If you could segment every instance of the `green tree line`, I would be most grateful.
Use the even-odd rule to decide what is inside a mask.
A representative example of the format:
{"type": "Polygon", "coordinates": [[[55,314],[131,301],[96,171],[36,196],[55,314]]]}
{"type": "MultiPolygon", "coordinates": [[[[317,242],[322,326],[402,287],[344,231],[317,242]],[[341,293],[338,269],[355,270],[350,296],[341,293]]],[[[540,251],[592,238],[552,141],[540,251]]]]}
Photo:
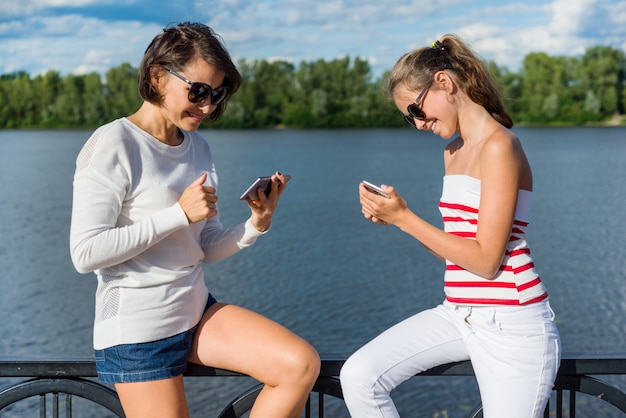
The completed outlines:
{"type": "MultiPolygon", "coordinates": [[[[239,129],[284,127],[297,128],[359,128],[403,126],[404,122],[393,105],[382,93],[387,73],[374,79],[368,62],[359,58],[346,57],[341,59],[302,62],[297,66],[286,61],[240,60],[237,65],[243,77],[243,85],[231,100],[223,117],[214,127],[239,129]]],[[[605,122],[616,118],[623,123],[626,103],[626,59],[623,51],[608,47],[589,47],[581,57],[553,57],[543,53],[531,53],[526,56],[519,72],[513,72],[490,61],[490,67],[500,84],[513,119],[517,124],[546,125],[577,125],[605,122]]],[[[59,72],[51,71],[33,78],[25,70],[0,76],[0,128],[92,128],[135,111],[142,103],[137,91],[137,69],[126,63],[106,71],[104,79],[97,73],[61,76],[59,72]]]]}

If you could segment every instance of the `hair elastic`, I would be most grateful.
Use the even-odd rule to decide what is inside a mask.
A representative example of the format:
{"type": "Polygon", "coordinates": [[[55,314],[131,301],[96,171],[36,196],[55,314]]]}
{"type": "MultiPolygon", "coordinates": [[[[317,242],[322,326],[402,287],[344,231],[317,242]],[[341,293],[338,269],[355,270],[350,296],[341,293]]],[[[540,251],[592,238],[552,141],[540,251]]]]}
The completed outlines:
{"type": "Polygon", "coordinates": [[[442,44],[439,40],[437,40],[433,42],[431,46],[432,46],[433,49],[439,49],[444,50],[444,48],[442,44]]]}

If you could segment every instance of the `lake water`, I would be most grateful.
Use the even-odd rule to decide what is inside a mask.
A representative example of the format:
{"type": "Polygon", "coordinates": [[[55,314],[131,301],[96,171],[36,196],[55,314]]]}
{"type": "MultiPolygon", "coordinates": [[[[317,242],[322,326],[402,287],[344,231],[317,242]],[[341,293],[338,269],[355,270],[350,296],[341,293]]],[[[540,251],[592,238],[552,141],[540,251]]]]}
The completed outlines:
{"type": "MultiPolygon", "coordinates": [[[[414,211],[440,226],[437,204],[441,189],[443,140],[430,134],[400,128],[396,130],[331,130],[203,131],[213,150],[220,180],[219,196],[222,222],[229,227],[247,218],[249,209],[237,198],[254,178],[279,170],[292,176],[274,220],[272,231],[249,249],[204,269],[209,290],[220,300],[240,304],[275,319],[309,340],[322,353],[349,354],[390,325],[443,299],[442,264],[397,228],[377,226],[364,220],[359,210],[357,185],[361,180],[394,185],[414,211]]],[[[516,128],[533,167],[535,184],[529,239],[538,270],[548,288],[566,352],[585,351],[624,351],[626,340],[626,128],[592,128],[548,129],[516,128]]],[[[92,356],[91,339],[95,277],[76,273],[69,258],[68,240],[74,160],[90,131],[0,131],[0,336],[0,354],[92,356]]],[[[393,392],[400,411],[407,417],[463,417],[480,401],[472,378],[414,378],[393,392]]],[[[192,416],[214,417],[228,401],[253,384],[248,378],[187,378],[187,390],[192,416]]],[[[337,401],[329,418],[348,417],[342,404],[337,401]]],[[[624,378],[614,379],[624,389],[624,378]]]]}

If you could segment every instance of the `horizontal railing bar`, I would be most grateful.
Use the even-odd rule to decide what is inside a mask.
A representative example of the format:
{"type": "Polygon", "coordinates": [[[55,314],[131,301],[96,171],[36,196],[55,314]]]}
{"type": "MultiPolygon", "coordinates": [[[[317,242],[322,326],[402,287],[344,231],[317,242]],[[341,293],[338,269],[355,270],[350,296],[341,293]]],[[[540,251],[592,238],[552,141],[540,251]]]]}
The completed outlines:
{"type": "MultiPolygon", "coordinates": [[[[97,377],[94,359],[90,357],[52,357],[0,355],[0,377],[97,377]]],[[[570,375],[574,376],[589,375],[626,375],[626,351],[615,353],[563,353],[559,375],[570,375]]],[[[462,362],[445,364],[435,367],[419,374],[426,376],[470,376],[474,374],[470,361],[462,362]]],[[[322,356],[321,377],[331,377],[338,376],[346,357],[338,354],[327,354],[322,356]]],[[[246,376],[237,372],[189,363],[185,376],[246,376]]]]}
{"type": "Polygon", "coordinates": [[[57,357],[52,358],[50,357],[43,358],[35,357],[30,357],[0,356],[0,377],[97,377],[96,371],[95,360],[89,357],[73,357],[69,358],[57,357]]]}

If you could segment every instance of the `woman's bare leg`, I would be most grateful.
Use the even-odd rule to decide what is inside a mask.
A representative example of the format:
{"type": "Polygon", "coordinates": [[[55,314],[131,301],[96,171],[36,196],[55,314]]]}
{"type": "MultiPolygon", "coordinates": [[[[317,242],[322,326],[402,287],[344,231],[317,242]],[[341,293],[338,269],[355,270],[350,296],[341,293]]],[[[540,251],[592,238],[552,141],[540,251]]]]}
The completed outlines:
{"type": "Polygon", "coordinates": [[[184,392],[183,375],[172,378],[147,382],[125,383],[116,383],[115,387],[127,418],[189,418],[188,409],[184,392]]]}
{"type": "Polygon", "coordinates": [[[295,418],[300,416],[312,388],[319,374],[320,362],[319,355],[310,344],[281,325],[259,314],[237,306],[217,303],[208,310],[200,321],[189,358],[192,362],[244,373],[260,381],[265,385],[254,405],[250,417],[295,418]]]}

